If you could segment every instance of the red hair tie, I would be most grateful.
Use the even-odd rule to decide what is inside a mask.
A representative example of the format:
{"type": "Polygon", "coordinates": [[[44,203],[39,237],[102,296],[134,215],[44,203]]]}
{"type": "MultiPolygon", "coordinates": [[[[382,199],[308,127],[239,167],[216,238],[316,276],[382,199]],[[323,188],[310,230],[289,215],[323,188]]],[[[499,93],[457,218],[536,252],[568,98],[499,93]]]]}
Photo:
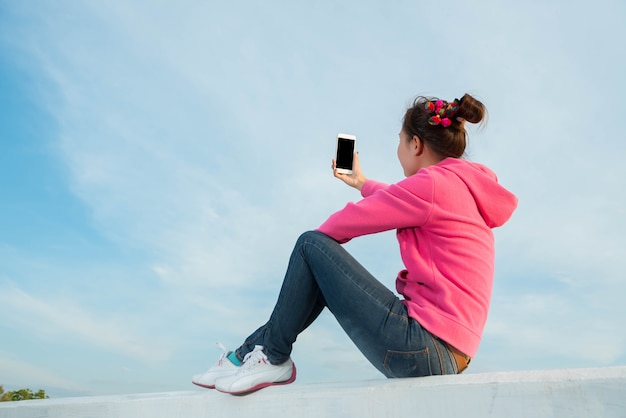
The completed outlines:
{"type": "Polygon", "coordinates": [[[434,114],[428,119],[428,123],[433,126],[438,125],[445,127],[449,127],[452,123],[451,119],[455,116],[458,111],[460,103],[458,99],[454,99],[454,101],[450,103],[442,100],[436,100],[435,102],[429,101],[425,104],[425,110],[430,114],[434,114]]]}

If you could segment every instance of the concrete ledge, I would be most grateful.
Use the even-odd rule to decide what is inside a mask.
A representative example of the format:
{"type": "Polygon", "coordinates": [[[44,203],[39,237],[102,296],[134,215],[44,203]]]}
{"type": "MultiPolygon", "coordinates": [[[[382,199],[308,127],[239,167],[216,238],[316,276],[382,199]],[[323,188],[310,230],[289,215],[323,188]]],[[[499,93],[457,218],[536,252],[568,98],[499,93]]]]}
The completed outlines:
{"type": "Polygon", "coordinates": [[[35,418],[112,417],[127,418],[148,417],[152,418],[229,417],[333,417],[429,417],[492,417],[505,418],[528,417],[557,417],[626,418],[626,367],[606,368],[487,373],[407,379],[317,384],[294,384],[282,387],[271,387],[246,396],[237,397],[210,390],[112,396],[71,398],[0,403],[0,418],[35,418]]]}

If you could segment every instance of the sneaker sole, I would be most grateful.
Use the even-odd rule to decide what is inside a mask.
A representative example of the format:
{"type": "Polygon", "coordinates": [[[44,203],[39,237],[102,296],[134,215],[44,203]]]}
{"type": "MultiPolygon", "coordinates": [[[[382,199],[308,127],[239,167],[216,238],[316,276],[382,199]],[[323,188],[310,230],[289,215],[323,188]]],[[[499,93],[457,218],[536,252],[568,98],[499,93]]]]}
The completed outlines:
{"type": "Polygon", "coordinates": [[[217,390],[223,393],[227,393],[238,396],[250,394],[251,393],[257,391],[266,387],[273,386],[286,385],[292,383],[296,380],[296,373],[297,375],[295,363],[292,363],[292,376],[288,380],[280,382],[274,382],[262,383],[251,388],[243,391],[233,392],[229,392],[218,389],[217,390]]]}
{"type": "Polygon", "coordinates": [[[215,385],[205,385],[198,383],[192,381],[193,384],[197,386],[209,389],[215,389],[215,385]]]}

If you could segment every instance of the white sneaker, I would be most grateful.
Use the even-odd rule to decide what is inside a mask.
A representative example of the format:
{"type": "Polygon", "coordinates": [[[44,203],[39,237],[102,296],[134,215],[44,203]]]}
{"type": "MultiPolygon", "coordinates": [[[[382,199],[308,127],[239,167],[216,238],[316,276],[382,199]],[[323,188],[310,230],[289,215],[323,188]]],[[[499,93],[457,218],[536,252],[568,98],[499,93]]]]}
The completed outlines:
{"type": "Polygon", "coordinates": [[[234,375],[240,367],[232,363],[227,357],[230,353],[226,349],[221,343],[217,343],[218,347],[224,351],[215,365],[210,368],[204,373],[195,375],[192,378],[192,383],[202,387],[211,389],[215,388],[215,382],[217,378],[234,375]]]}
{"type": "Polygon", "coordinates": [[[263,347],[257,345],[254,350],[246,355],[243,363],[235,373],[229,376],[218,378],[215,382],[215,388],[219,391],[236,395],[246,394],[272,385],[282,385],[292,383],[296,378],[296,368],[294,363],[289,359],[281,365],[272,365],[263,351],[263,347]]]}

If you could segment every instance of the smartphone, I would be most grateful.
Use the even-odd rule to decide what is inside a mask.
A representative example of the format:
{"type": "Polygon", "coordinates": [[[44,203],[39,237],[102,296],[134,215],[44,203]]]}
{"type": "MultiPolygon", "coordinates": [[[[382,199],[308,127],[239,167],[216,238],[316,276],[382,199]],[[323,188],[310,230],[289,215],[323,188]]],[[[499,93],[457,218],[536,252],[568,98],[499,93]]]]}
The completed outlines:
{"type": "Polygon", "coordinates": [[[343,134],[339,133],[337,137],[336,162],[336,170],[340,173],[351,174],[352,172],[356,140],[356,136],[347,134],[343,134]]]}

